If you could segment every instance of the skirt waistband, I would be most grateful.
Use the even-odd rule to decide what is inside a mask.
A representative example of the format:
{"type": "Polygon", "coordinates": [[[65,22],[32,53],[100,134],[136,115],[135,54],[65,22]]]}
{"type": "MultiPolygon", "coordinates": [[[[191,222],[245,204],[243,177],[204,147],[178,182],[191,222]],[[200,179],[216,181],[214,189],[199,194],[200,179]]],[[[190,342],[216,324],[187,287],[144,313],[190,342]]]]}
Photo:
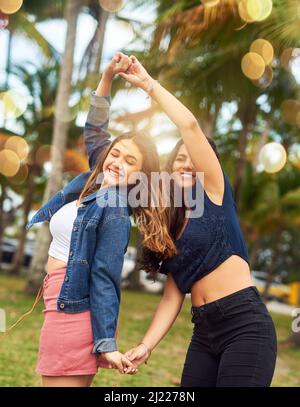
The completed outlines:
{"type": "Polygon", "coordinates": [[[46,274],[43,281],[44,281],[44,283],[50,279],[50,278],[63,275],[66,273],[66,267],[61,267],[63,268],[56,269],[51,271],[50,273],[46,273],[46,274]]]}

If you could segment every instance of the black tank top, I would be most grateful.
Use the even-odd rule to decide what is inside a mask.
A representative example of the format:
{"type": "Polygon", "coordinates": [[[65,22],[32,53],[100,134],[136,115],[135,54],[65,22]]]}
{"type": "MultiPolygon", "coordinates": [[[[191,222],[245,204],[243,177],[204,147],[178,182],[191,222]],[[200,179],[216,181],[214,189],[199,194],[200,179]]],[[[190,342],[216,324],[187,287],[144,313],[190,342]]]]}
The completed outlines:
{"type": "Polygon", "coordinates": [[[225,185],[222,205],[214,204],[207,195],[200,181],[197,182],[201,185],[203,196],[203,214],[199,217],[189,219],[180,238],[176,240],[176,246],[179,253],[175,256],[165,260],[161,263],[159,271],[164,274],[171,272],[175,282],[179,289],[183,293],[190,293],[193,284],[211,272],[232,255],[237,255],[243,258],[249,265],[249,259],[247,247],[239,224],[235,202],[232,189],[229,181],[227,175],[223,172],[225,185]]]}

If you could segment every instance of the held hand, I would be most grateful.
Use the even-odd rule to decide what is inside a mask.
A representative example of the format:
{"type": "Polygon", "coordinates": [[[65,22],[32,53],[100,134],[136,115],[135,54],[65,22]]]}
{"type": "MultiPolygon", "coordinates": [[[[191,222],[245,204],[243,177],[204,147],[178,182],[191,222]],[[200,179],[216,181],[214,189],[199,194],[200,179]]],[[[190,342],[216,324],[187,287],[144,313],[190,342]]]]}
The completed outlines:
{"type": "Polygon", "coordinates": [[[118,369],[120,374],[121,373],[125,373],[126,372],[125,368],[131,368],[133,367],[133,363],[124,355],[120,352],[118,351],[114,351],[112,352],[107,352],[101,353],[102,362],[103,361],[104,361],[111,365],[114,368],[118,369]]]}
{"type": "Polygon", "coordinates": [[[121,72],[124,72],[128,70],[132,63],[131,59],[126,55],[121,52],[117,52],[112,59],[109,64],[105,67],[104,71],[104,75],[109,79],[112,80],[115,76],[121,72]]]}
{"type": "Polygon", "coordinates": [[[135,86],[144,89],[142,90],[147,90],[150,84],[152,79],[151,77],[143,66],[138,60],[135,56],[131,55],[130,59],[132,63],[131,64],[125,72],[121,72],[119,75],[130,83],[135,86]]]}
{"type": "Polygon", "coordinates": [[[103,356],[104,355],[100,354],[98,355],[97,356],[97,365],[102,368],[110,369],[114,368],[113,367],[112,363],[108,362],[103,356]]]}
{"type": "Polygon", "coordinates": [[[126,369],[126,373],[130,374],[134,373],[138,371],[137,367],[143,363],[147,364],[147,360],[149,359],[150,355],[149,349],[143,344],[140,344],[134,348],[131,349],[125,353],[125,356],[132,362],[134,367],[130,367],[126,369]]]}

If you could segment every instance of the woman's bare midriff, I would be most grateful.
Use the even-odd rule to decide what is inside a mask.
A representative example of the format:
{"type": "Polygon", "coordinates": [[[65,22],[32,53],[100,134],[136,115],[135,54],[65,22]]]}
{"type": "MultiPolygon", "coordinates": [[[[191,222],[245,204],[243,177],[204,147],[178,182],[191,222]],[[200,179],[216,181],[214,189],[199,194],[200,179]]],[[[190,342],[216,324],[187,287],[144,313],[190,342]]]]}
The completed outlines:
{"type": "Polygon", "coordinates": [[[250,286],[254,285],[250,272],[248,263],[240,257],[236,255],[233,255],[225,261],[213,271],[194,284],[191,289],[191,299],[192,305],[196,307],[211,302],[215,301],[225,296],[250,286]]]}
{"type": "MultiPolygon", "coordinates": [[[[63,268],[67,266],[67,263],[63,261],[53,257],[49,255],[48,257],[47,266],[47,272],[48,274],[55,270],[63,268]]],[[[76,202],[76,206],[79,207],[84,205],[78,205],[78,199],[76,202]]]]}

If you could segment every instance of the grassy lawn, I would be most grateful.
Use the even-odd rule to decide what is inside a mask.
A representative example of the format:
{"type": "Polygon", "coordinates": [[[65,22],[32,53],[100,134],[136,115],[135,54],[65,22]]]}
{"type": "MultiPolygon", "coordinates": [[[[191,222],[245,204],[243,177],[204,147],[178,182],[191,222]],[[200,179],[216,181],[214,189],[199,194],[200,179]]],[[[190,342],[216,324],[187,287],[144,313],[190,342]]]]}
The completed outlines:
{"type": "MultiPolygon", "coordinates": [[[[116,370],[100,369],[94,380],[93,386],[152,386],[178,386],[186,352],[192,333],[192,326],[190,312],[190,300],[186,298],[182,311],[170,332],[154,351],[147,365],[141,365],[138,375],[121,375],[116,370]]],[[[33,313],[10,332],[4,340],[0,341],[0,386],[40,386],[40,376],[34,372],[37,358],[39,335],[43,320],[43,301],[40,300],[33,313]]],[[[123,290],[120,317],[118,344],[120,351],[126,351],[140,341],[151,320],[153,313],[160,298],[158,295],[146,293],[133,293],[123,290]]],[[[32,306],[34,298],[23,293],[25,282],[22,277],[9,277],[0,275],[0,307],[6,311],[7,327],[32,306]]],[[[275,373],[272,386],[300,386],[300,349],[279,351],[275,373]]],[[[285,339],[291,332],[291,317],[276,314],[272,314],[276,327],[279,342],[285,339]]]]}

